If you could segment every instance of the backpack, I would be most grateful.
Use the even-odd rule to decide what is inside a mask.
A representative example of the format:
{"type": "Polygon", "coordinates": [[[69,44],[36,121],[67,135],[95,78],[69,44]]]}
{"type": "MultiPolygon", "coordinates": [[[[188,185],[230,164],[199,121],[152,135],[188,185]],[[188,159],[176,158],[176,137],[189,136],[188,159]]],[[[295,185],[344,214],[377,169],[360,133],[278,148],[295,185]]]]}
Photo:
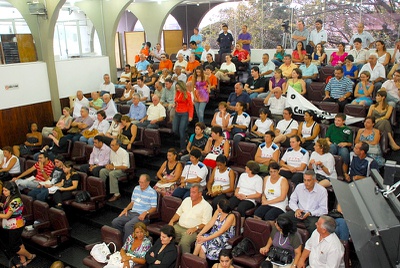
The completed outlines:
{"type": "Polygon", "coordinates": [[[248,256],[252,256],[256,254],[256,248],[254,244],[250,239],[246,238],[245,238],[235,246],[232,251],[232,255],[235,257],[245,254],[248,256]]]}

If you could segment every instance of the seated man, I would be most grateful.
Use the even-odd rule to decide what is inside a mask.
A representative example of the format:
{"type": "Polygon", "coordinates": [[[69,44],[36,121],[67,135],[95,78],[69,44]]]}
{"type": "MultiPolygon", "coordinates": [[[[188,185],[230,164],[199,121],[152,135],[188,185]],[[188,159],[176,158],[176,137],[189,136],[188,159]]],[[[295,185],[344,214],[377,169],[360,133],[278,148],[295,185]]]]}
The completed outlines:
{"type": "Polygon", "coordinates": [[[186,67],[186,73],[188,77],[192,74],[197,67],[200,66],[200,62],[196,60],[196,58],[194,54],[191,54],[189,57],[189,61],[186,67]]]}
{"type": "Polygon", "coordinates": [[[244,89],[249,95],[250,99],[256,98],[261,93],[263,93],[266,86],[266,82],[264,78],[260,76],[259,67],[255,66],[251,68],[251,77],[248,78],[245,84],[244,89]]]}
{"type": "Polygon", "coordinates": [[[141,102],[140,101],[140,96],[138,93],[134,93],[132,99],[133,103],[131,104],[130,109],[128,115],[130,118],[132,123],[135,124],[139,123],[139,121],[145,117],[146,113],[146,105],[141,102]]]}
{"type": "Polygon", "coordinates": [[[350,160],[349,147],[353,146],[352,145],[353,139],[353,134],[352,130],[345,125],[346,115],[341,113],[339,113],[335,116],[334,123],[329,126],[326,134],[326,138],[330,147],[330,153],[334,155],[338,155],[342,157],[343,161],[343,173],[347,173],[350,160]]]}
{"type": "Polygon", "coordinates": [[[345,179],[350,182],[352,180],[358,180],[370,176],[371,170],[375,169],[379,170],[379,166],[377,162],[372,158],[367,155],[369,148],[368,143],[364,142],[359,142],[355,144],[353,151],[350,154],[350,162],[349,173],[345,173],[345,179]]]}
{"type": "Polygon", "coordinates": [[[102,96],[107,93],[111,95],[115,94],[115,88],[114,84],[110,81],[110,77],[109,74],[104,74],[103,78],[104,80],[104,81],[100,86],[99,88],[100,96],[102,96]]]}
{"type": "Polygon", "coordinates": [[[341,66],[336,66],[334,69],[334,76],[336,77],[331,78],[325,88],[325,96],[323,101],[334,102],[339,103],[339,111],[343,113],[344,106],[350,102],[350,98],[353,93],[353,82],[349,78],[344,76],[343,70],[341,66]]]}
{"type": "Polygon", "coordinates": [[[292,62],[292,58],[291,55],[287,54],[284,56],[283,63],[283,64],[278,68],[282,70],[282,76],[287,79],[291,78],[292,77],[292,73],[294,69],[298,68],[298,66],[292,62]]]}
{"type": "Polygon", "coordinates": [[[146,57],[142,52],[139,56],[140,61],[136,63],[136,67],[139,73],[141,73],[147,70],[147,68],[150,63],[146,60],[146,57]]]}
{"type": "MultiPolygon", "coordinates": [[[[303,176],[303,183],[298,184],[293,192],[290,197],[289,206],[291,210],[282,215],[291,219],[295,225],[299,222],[303,222],[305,224],[306,228],[310,234],[315,230],[316,226],[315,224],[320,216],[328,213],[328,197],[327,190],[323,186],[319,185],[317,181],[316,176],[313,170],[306,170],[303,176]]],[[[333,233],[335,230],[333,228],[333,233]]]]}
{"type": "Polygon", "coordinates": [[[271,118],[276,120],[276,122],[277,122],[283,119],[283,110],[288,106],[286,103],[286,98],[287,97],[283,96],[283,92],[281,88],[279,87],[275,87],[265,99],[264,101],[264,105],[269,107],[269,109],[271,112],[271,118]]]}
{"type": "Polygon", "coordinates": [[[42,184],[46,184],[49,180],[48,184],[50,184],[51,174],[54,168],[54,164],[49,158],[46,152],[40,152],[38,158],[38,162],[33,166],[25,171],[19,176],[12,179],[17,185],[21,192],[25,187],[31,190],[36,188],[42,184]],[[36,170],[36,177],[32,176],[25,179],[21,179],[34,172],[36,170]]]}
{"type": "Polygon", "coordinates": [[[35,200],[39,200],[45,203],[49,195],[49,188],[65,179],[65,174],[63,171],[63,167],[64,157],[61,155],[57,155],[55,158],[54,162],[55,166],[51,174],[50,175],[49,184],[41,185],[34,189],[29,192],[28,195],[32,197],[35,200]]]}
{"type": "Polygon", "coordinates": [[[92,100],[89,102],[89,106],[88,107],[92,108],[90,109],[98,110],[102,109],[103,105],[103,100],[100,96],[99,92],[95,92],[97,91],[91,93],[92,100]]]}
{"type": "Polygon", "coordinates": [[[198,46],[198,45],[195,41],[191,41],[190,44],[191,52],[194,54],[197,61],[200,61],[202,54],[202,53],[204,49],[200,46],[198,46]]]}
{"type": "Polygon", "coordinates": [[[131,81],[131,66],[128,64],[126,64],[124,70],[125,71],[121,73],[118,83],[118,85],[115,85],[116,87],[121,88],[125,88],[125,85],[126,83],[131,81]]]}
{"type": "Polygon", "coordinates": [[[168,69],[169,72],[172,72],[173,68],[173,64],[171,60],[168,58],[166,53],[162,53],[160,57],[161,60],[159,64],[158,72],[160,72],[165,69],[168,69]]]}
{"type": "Polygon", "coordinates": [[[94,137],[94,144],[92,152],[90,155],[89,163],[87,164],[81,165],[80,170],[80,171],[96,177],[100,177],[100,170],[104,168],[109,163],[111,151],[110,147],[107,146],[103,141],[103,137],[99,135],[98,135],[94,137]]]}
{"type": "Polygon", "coordinates": [[[108,93],[103,95],[103,105],[102,110],[105,112],[106,116],[106,120],[111,121],[113,120],[114,115],[118,113],[114,100],[112,100],[110,94],[109,95],[108,93]]]}
{"type": "Polygon", "coordinates": [[[134,85],[135,92],[137,92],[140,96],[140,101],[145,102],[150,100],[150,88],[144,83],[144,79],[143,76],[137,78],[137,83],[138,84],[134,85]]]}
{"type": "Polygon", "coordinates": [[[190,198],[184,199],[182,203],[168,224],[174,227],[176,234],[176,241],[182,249],[182,253],[190,253],[192,243],[196,241],[197,233],[211,220],[212,214],[212,208],[210,204],[202,198],[203,187],[198,184],[193,184],[190,190],[190,198]],[[173,223],[178,222],[175,224],[173,223]]]}
{"type": "Polygon", "coordinates": [[[201,63],[203,63],[203,68],[205,67],[204,63],[208,61],[207,56],[209,53],[211,56],[211,62],[215,61],[214,60],[214,57],[215,53],[211,48],[211,46],[209,42],[206,42],[204,45],[204,49],[201,56],[201,63]]]}
{"type": "Polygon", "coordinates": [[[152,57],[153,62],[158,62],[162,61],[162,55],[166,53],[164,52],[166,51],[162,50],[161,45],[160,43],[157,43],[155,49],[152,50],[149,55],[152,57]]]}
{"type": "Polygon", "coordinates": [[[387,98],[388,104],[395,108],[397,103],[399,103],[400,99],[400,69],[395,71],[393,76],[393,80],[388,80],[384,82],[380,90],[386,91],[387,93],[387,98]]]}
{"type": "Polygon", "coordinates": [[[248,110],[249,109],[251,100],[247,92],[243,91],[243,86],[241,82],[237,82],[234,87],[235,91],[235,92],[230,93],[230,94],[227,101],[228,109],[230,112],[235,111],[235,107],[237,102],[242,102],[246,104],[246,110],[248,110]]]}
{"type": "Polygon", "coordinates": [[[80,116],[80,111],[81,107],[89,107],[89,100],[84,96],[82,91],[80,90],[78,90],[76,94],[76,98],[74,99],[73,108],[71,108],[73,111],[73,117],[76,118],[80,116]]]}
{"type": "Polygon", "coordinates": [[[299,67],[302,72],[302,79],[307,83],[305,84],[309,85],[313,82],[312,81],[317,79],[318,77],[319,72],[317,67],[315,64],[311,63],[312,59],[310,55],[309,54],[305,54],[303,59],[304,63],[299,67]]]}
{"type": "Polygon", "coordinates": [[[182,72],[185,72],[186,70],[187,64],[187,60],[185,60],[184,55],[181,53],[180,52],[177,56],[177,59],[174,65],[174,69],[179,66],[180,67],[181,67],[182,72]]]}
{"type": "Polygon", "coordinates": [[[187,61],[188,61],[191,54],[191,50],[189,49],[188,48],[187,43],[183,43],[182,45],[182,49],[180,49],[177,53],[177,55],[182,54],[184,60],[187,61]]]}
{"type": "Polygon", "coordinates": [[[160,102],[159,98],[157,95],[153,95],[152,100],[152,104],[148,107],[146,116],[139,121],[141,122],[136,125],[139,127],[156,129],[160,127],[158,124],[164,120],[166,116],[166,112],[164,107],[160,102]]]}
{"type": "Polygon", "coordinates": [[[190,195],[190,189],[193,184],[198,184],[203,187],[207,186],[206,185],[206,179],[208,172],[207,167],[199,160],[201,156],[201,151],[198,149],[193,149],[190,153],[190,160],[186,163],[183,171],[181,177],[181,183],[179,188],[175,189],[172,195],[179,198],[184,199],[190,195]]]}
{"type": "Polygon", "coordinates": [[[130,167],[129,155],[127,151],[121,147],[117,140],[113,139],[110,144],[111,149],[110,158],[110,164],[108,164],[103,168],[99,171],[99,177],[105,182],[108,176],[109,178],[110,193],[114,195],[107,201],[112,202],[117,200],[121,197],[118,184],[118,178],[125,175],[125,170],[130,167]]]}
{"type": "MultiPolygon", "coordinates": [[[[186,83],[187,79],[187,78],[186,74],[181,71],[186,69],[185,68],[180,66],[175,66],[173,76],[172,74],[171,82],[172,80],[174,84],[175,83],[178,81],[182,81],[186,83]]],[[[165,81],[166,81],[169,79],[167,78],[165,81]]]]}
{"type": "Polygon", "coordinates": [[[266,84],[267,89],[269,84],[269,79],[273,77],[274,75],[275,68],[276,68],[274,63],[273,62],[269,60],[269,55],[268,53],[264,53],[262,57],[262,61],[258,67],[259,67],[260,76],[265,78],[266,84]]]}
{"type": "Polygon", "coordinates": [[[80,130],[78,131],[80,132],[67,134],[66,137],[67,139],[72,140],[72,142],[78,141],[82,135],[84,131],[88,129],[93,125],[94,121],[89,115],[89,109],[86,107],[82,107],[80,112],[81,116],[75,119],[71,124],[71,128],[76,127],[80,130]]]}
{"type": "Polygon", "coordinates": [[[119,230],[123,233],[123,241],[127,241],[126,240],[130,234],[131,235],[133,231],[133,227],[137,222],[141,221],[147,224],[149,223],[149,219],[147,217],[149,214],[155,212],[157,208],[157,194],[155,190],[150,186],[150,176],[147,174],[142,174],[139,178],[139,185],[136,186],[132,192],[131,201],[122,211],[117,218],[113,219],[112,224],[113,227],[119,230]]]}
{"type": "Polygon", "coordinates": [[[297,268],[307,268],[305,267],[316,268],[321,267],[340,268],[338,267],[344,268],[344,247],[339,239],[335,233],[336,223],[334,219],[328,216],[322,215],[316,223],[316,230],[312,233],[310,238],[306,241],[305,247],[299,260],[297,264],[297,268]],[[306,261],[308,257],[309,261],[309,266],[306,266],[306,261]]]}
{"type": "Polygon", "coordinates": [[[370,74],[370,80],[369,80],[374,86],[374,91],[377,92],[382,86],[382,84],[386,77],[386,73],[385,68],[382,64],[378,62],[378,54],[376,53],[370,53],[368,60],[368,63],[364,64],[359,73],[359,77],[364,71],[368,71],[370,74]]]}

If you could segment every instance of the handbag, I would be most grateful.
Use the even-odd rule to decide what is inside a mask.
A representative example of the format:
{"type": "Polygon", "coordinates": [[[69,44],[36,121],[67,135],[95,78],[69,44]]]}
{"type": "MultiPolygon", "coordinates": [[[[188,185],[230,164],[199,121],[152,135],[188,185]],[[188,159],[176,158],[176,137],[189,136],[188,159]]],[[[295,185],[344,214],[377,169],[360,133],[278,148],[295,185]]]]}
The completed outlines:
{"type": "MultiPolygon", "coordinates": [[[[102,268],[123,268],[123,264],[124,265],[121,261],[122,259],[121,255],[119,251],[117,251],[115,252],[109,256],[109,259],[107,265],[102,268]]],[[[129,260],[130,267],[134,267],[134,262],[131,260],[129,260]]],[[[128,253],[126,255],[134,257],[133,256],[133,255],[128,253]]]]}
{"type": "Polygon", "coordinates": [[[123,145],[128,145],[130,142],[129,138],[125,135],[121,134],[118,134],[117,138],[119,142],[120,141],[123,145]]]}
{"type": "Polygon", "coordinates": [[[338,209],[334,209],[330,211],[327,215],[335,219],[340,218],[344,218],[342,213],[337,210],[338,209]]]}
{"type": "Polygon", "coordinates": [[[289,250],[277,247],[272,246],[269,251],[267,256],[273,265],[274,264],[280,266],[286,265],[292,263],[293,259],[292,253],[289,250]]]}
{"type": "Polygon", "coordinates": [[[85,130],[82,135],[87,139],[92,138],[93,138],[99,134],[98,130],[97,129],[93,129],[91,130],[85,130]]]}
{"type": "Polygon", "coordinates": [[[244,254],[248,256],[252,256],[256,254],[257,253],[256,248],[253,242],[253,241],[246,237],[241,241],[233,248],[232,253],[233,256],[236,257],[241,255],[244,254]]]}
{"type": "Polygon", "coordinates": [[[0,181],[4,182],[7,181],[11,180],[12,179],[12,175],[9,172],[5,171],[4,172],[0,172],[0,181]]]}
{"type": "Polygon", "coordinates": [[[77,203],[81,203],[85,202],[90,201],[91,197],[90,193],[87,191],[80,191],[76,194],[75,199],[75,200],[77,203]]]}
{"type": "Polygon", "coordinates": [[[71,127],[67,132],[67,133],[72,134],[76,134],[81,132],[82,131],[78,128],[80,127],[75,126],[73,127],[71,127]]]}
{"type": "Polygon", "coordinates": [[[214,193],[218,193],[222,191],[222,185],[213,185],[211,190],[213,194],[214,193]]]}
{"type": "Polygon", "coordinates": [[[106,263],[108,262],[108,258],[111,253],[109,247],[111,243],[114,247],[114,252],[116,252],[116,245],[112,242],[111,242],[107,244],[105,242],[97,244],[91,249],[90,254],[97,262],[102,263],[106,263]]]}

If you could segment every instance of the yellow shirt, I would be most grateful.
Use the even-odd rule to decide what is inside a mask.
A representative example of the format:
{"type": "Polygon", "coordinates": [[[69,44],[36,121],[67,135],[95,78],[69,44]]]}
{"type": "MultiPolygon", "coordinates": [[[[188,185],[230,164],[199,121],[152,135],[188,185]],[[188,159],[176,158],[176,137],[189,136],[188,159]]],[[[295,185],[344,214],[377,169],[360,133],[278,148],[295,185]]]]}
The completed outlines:
{"type": "Polygon", "coordinates": [[[284,64],[283,64],[278,68],[282,70],[282,74],[284,77],[291,78],[292,73],[293,69],[298,68],[297,64],[291,63],[292,64],[288,66],[284,64]]]}

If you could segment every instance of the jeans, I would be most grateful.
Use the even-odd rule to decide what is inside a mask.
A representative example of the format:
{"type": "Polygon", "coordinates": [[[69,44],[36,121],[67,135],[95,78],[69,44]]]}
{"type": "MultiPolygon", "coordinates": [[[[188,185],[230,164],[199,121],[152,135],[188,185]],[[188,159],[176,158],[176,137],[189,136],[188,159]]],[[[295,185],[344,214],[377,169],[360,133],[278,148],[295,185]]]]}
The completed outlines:
{"type": "MultiPolygon", "coordinates": [[[[125,242],[129,235],[133,233],[133,227],[136,223],[140,221],[138,217],[140,216],[140,214],[136,212],[132,212],[131,210],[127,212],[127,215],[120,216],[112,220],[112,226],[117,229],[121,231],[122,234],[123,232],[123,241],[125,242]]],[[[148,218],[145,218],[144,223],[147,224],[149,223],[148,218]]]]}
{"type": "Polygon", "coordinates": [[[156,123],[157,124],[153,124],[149,123],[152,121],[148,120],[146,120],[142,123],[138,123],[137,126],[139,127],[153,129],[158,129],[159,127],[160,126],[156,123]]]}
{"type": "Polygon", "coordinates": [[[250,99],[253,99],[258,97],[259,95],[259,93],[255,92],[256,93],[252,93],[249,95],[250,99]]]}
{"type": "Polygon", "coordinates": [[[344,163],[348,165],[349,165],[350,161],[350,156],[349,149],[346,147],[340,147],[336,144],[331,143],[329,152],[334,155],[338,155],[342,157],[344,163]]]}
{"type": "Polygon", "coordinates": [[[188,189],[179,187],[177,188],[176,188],[172,194],[172,196],[179,198],[183,200],[188,197],[190,196],[190,189],[188,189]]]}
{"type": "Polygon", "coordinates": [[[194,105],[196,112],[197,115],[199,119],[198,122],[204,122],[204,114],[205,108],[207,104],[207,102],[195,102],[194,105]]]}
{"type": "Polygon", "coordinates": [[[335,219],[336,223],[336,227],[335,232],[339,239],[344,241],[348,241],[349,239],[350,233],[349,235],[349,230],[347,226],[346,221],[345,222],[344,218],[337,218],[335,219]]]}
{"type": "Polygon", "coordinates": [[[389,105],[393,107],[394,109],[396,108],[396,104],[399,103],[399,99],[392,96],[393,95],[387,94],[387,98],[386,99],[389,105]]]}
{"type": "Polygon", "coordinates": [[[188,112],[180,113],[176,112],[174,117],[173,124],[173,132],[180,137],[180,149],[182,150],[186,148],[186,132],[188,124],[189,115],[188,112]]]}
{"type": "Polygon", "coordinates": [[[272,61],[275,65],[278,69],[283,63],[283,62],[276,60],[272,60],[272,61]]]}
{"type": "Polygon", "coordinates": [[[82,135],[79,139],[80,142],[84,142],[90,145],[94,145],[94,138],[86,138],[83,136],[82,135]]]}

